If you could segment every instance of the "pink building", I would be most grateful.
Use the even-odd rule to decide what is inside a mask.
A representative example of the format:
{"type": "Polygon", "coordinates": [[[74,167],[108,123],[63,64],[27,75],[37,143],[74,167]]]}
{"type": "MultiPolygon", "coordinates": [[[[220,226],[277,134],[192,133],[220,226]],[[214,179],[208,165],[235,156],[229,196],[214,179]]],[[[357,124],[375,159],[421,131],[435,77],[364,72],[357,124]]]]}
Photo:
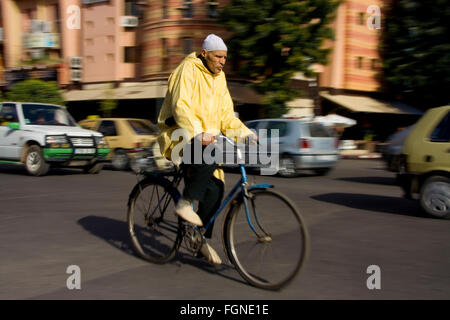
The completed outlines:
{"type": "Polygon", "coordinates": [[[380,61],[378,51],[379,38],[382,31],[381,24],[377,26],[377,22],[381,23],[381,15],[384,1],[380,0],[345,0],[338,9],[337,15],[333,24],[333,28],[335,32],[335,41],[328,42],[327,46],[332,47],[332,53],[329,59],[329,63],[324,69],[320,76],[320,81],[319,85],[322,87],[344,90],[355,90],[372,92],[378,90],[379,86],[376,76],[380,65],[380,61]]]}
{"type": "Polygon", "coordinates": [[[137,42],[137,32],[139,24],[137,1],[118,0],[1,0],[1,10],[4,51],[4,63],[7,73],[7,80],[11,83],[28,78],[41,78],[47,80],[56,80],[63,88],[72,84],[119,81],[126,79],[135,79],[139,68],[139,46],[137,42]],[[41,73],[29,73],[36,69],[41,73]]]}

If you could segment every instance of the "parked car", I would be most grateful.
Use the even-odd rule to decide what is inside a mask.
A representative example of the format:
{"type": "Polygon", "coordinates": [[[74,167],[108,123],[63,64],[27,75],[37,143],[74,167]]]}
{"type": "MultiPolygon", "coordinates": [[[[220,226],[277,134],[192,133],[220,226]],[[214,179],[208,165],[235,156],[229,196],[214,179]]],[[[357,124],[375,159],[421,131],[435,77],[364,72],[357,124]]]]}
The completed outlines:
{"type": "Polygon", "coordinates": [[[86,173],[99,173],[110,150],[102,134],[97,132],[80,128],[64,106],[39,103],[19,102],[2,102],[0,106],[0,162],[24,164],[29,174],[36,176],[45,175],[51,166],[70,167],[82,167],[86,173]]]}
{"type": "Polygon", "coordinates": [[[254,129],[260,137],[259,131],[262,129],[267,129],[267,142],[270,142],[270,129],[279,129],[279,156],[280,158],[278,175],[285,177],[296,177],[301,170],[312,170],[319,175],[325,175],[335,166],[339,158],[338,145],[338,140],[330,130],[320,123],[312,121],[297,119],[264,119],[245,122],[250,129],[254,129]]]}
{"type": "Polygon", "coordinates": [[[79,123],[82,127],[97,131],[103,134],[110,148],[110,152],[107,157],[115,168],[119,170],[125,170],[129,168],[131,159],[139,152],[147,148],[151,148],[156,141],[158,130],[157,126],[145,119],[129,118],[97,118],[89,119],[80,120],[79,123]]]}
{"type": "Polygon", "coordinates": [[[402,158],[400,170],[398,174],[398,179],[405,193],[405,197],[418,199],[423,210],[427,213],[436,217],[450,219],[450,106],[429,109],[414,126],[405,141],[403,148],[402,158]]]}
{"type": "Polygon", "coordinates": [[[409,126],[411,127],[406,128],[391,135],[383,146],[381,151],[383,160],[386,164],[387,170],[394,172],[398,172],[400,167],[400,162],[403,149],[404,142],[408,135],[412,131],[413,126],[409,126]]]}

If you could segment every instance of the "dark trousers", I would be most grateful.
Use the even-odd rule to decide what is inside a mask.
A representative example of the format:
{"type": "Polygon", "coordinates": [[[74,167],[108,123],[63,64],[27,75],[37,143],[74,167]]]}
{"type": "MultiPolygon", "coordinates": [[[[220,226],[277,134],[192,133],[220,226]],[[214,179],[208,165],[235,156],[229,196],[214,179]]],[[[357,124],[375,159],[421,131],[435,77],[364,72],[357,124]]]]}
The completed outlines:
{"type": "MultiPolygon", "coordinates": [[[[217,169],[218,165],[216,164],[187,164],[183,163],[181,164],[184,174],[184,181],[185,185],[183,193],[183,197],[190,200],[195,200],[199,201],[198,211],[197,213],[200,217],[205,225],[206,225],[220,206],[224,191],[224,185],[222,181],[213,176],[213,172],[217,169]]],[[[211,224],[211,226],[206,230],[205,235],[206,238],[211,238],[213,226],[215,224],[211,224]]]]}

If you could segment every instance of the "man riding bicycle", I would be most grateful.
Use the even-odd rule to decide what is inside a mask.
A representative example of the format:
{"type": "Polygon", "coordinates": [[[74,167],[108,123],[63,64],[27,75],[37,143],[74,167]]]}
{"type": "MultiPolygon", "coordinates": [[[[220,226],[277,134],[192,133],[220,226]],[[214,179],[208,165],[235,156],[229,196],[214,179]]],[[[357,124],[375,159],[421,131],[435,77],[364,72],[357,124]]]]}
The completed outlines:
{"type": "MultiPolygon", "coordinates": [[[[173,72],[170,76],[168,82],[168,90],[158,118],[158,126],[161,131],[158,140],[162,155],[173,160],[172,152],[177,144],[182,142],[172,140],[172,133],[178,129],[184,129],[191,148],[191,155],[194,156],[195,144],[201,144],[200,151],[215,141],[215,136],[221,133],[243,138],[250,137],[256,140],[256,136],[235,116],[231,97],[229,93],[223,68],[226,62],[227,48],[222,39],[214,34],[209,34],[203,42],[201,54],[194,52],[187,56],[173,72]]],[[[176,205],[176,214],[188,222],[198,226],[209,220],[218,208],[222,200],[224,188],[224,173],[217,164],[195,163],[191,161],[176,163],[184,168],[184,179],[185,187],[181,198],[176,205]],[[193,201],[199,201],[197,214],[193,209],[193,201]]],[[[217,253],[206,241],[199,252],[210,262],[220,264],[221,260],[217,253]]],[[[205,233],[205,238],[211,238],[213,226],[212,224],[205,233]]]]}

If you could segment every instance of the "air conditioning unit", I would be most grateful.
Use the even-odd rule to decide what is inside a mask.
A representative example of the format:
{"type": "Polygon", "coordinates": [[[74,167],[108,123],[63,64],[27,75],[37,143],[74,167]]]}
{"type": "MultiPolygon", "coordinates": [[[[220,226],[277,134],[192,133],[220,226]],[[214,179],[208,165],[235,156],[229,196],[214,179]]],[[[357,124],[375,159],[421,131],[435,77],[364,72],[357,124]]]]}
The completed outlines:
{"type": "Polygon", "coordinates": [[[37,20],[31,20],[31,33],[41,33],[43,29],[43,23],[45,21],[37,20]]]}
{"type": "Polygon", "coordinates": [[[48,21],[43,21],[42,24],[42,32],[47,33],[52,33],[52,22],[48,21]]]}
{"type": "Polygon", "coordinates": [[[71,81],[76,82],[80,82],[82,78],[82,70],[76,69],[71,69],[71,78],[70,76],[71,81]]]}
{"type": "Polygon", "coordinates": [[[82,57],[80,56],[71,56],[73,57],[69,57],[69,64],[70,68],[74,68],[77,69],[82,68],[82,57]]]}
{"type": "Polygon", "coordinates": [[[138,25],[138,17],[132,16],[122,16],[121,19],[121,24],[119,24],[123,27],[137,27],[138,25]]]}

